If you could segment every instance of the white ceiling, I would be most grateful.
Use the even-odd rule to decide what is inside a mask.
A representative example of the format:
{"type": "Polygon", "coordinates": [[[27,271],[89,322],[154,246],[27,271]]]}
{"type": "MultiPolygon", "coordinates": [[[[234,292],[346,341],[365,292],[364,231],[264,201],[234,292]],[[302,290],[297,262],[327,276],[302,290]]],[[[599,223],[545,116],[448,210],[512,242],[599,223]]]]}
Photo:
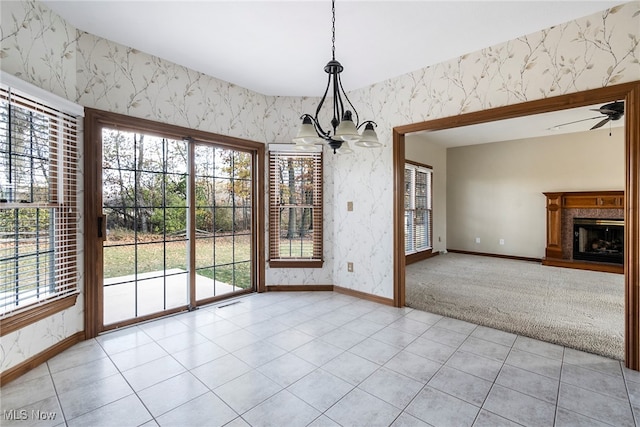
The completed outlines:
{"type": "MultiPolygon", "coordinates": [[[[295,96],[320,96],[326,85],[324,66],[331,58],[331,2],[327,0],[270,1],[222,0],[183,1],[173,0],[156,1],[88,0],[40,0],[77,28],[266,95],[295,96]]],[[[346,91],[363,87],[409,72],[600,11],[625,2],[612,0],[498,1],[398,1],[338,0],[336,4],[336,58],[346,68],[342,75],[346,91]]]]}
{"type": "MultiPolygon", "coordinates": [[[[602,105],[594,105],[577,108],[526,116],[522,117],[436,131],[416,132],[419,137],[448,148],[468,145],[472,145],[537,137],[551,136],[563,134],[589,131],[591,127],[607,117],[597,111],[591,111],[600,107],[602,105]]],[[[624,127],[624,116],[618,120],[608,122],[599,129],[606,130],[624,127]]]]}
{"type": "MultiPolygon", "coordinates": [[[[321,96],[326,86],[324,66],[331,58],[331,0],[252,1],[242,0],[227,1],[217,0],[184,1],[174,0],[40,0],[77,28],[266,95],[293,96],[321,96]]],[[[493,1],[440,1],[420,0],[406,1],[336,0],[336,58],[345,68],[341,78],[347,91],[367,86],[384,80],[606,9],[625,2],[617,0],[493,1]]],[[[547,130],[553,125],[600,115],[585,108],[429,133],[429,138],[447,146],[466,145],[586,130],[598,120],[571,125],[555,132],[547,130]]],[[[613,125],[623,125],[623,119],[613,125]]]]}

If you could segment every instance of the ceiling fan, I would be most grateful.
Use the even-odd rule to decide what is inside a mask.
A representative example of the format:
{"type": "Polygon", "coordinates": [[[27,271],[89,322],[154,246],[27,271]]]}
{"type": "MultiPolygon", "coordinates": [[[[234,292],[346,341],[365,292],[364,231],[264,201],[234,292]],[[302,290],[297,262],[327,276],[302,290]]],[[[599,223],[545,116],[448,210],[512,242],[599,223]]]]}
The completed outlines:
{"type": "Polygon", "coordinates": [[[606,104],[597,109],[591,109],[591,111],[599,111],[602,115],[585,119],[575,121],[561,124],[553,127],[550,129],[558,129],[564,126],[584,121],[599,119],[602,119],[592,127],[589,130],[593,130],[601,127],[607,123],[611,121],[615,121],[620,119],[624,114],[624,101],[617,101],[610,103],[606,104]],[[602,116],[603,114],[606,117],[602,118],[602,116]]]}

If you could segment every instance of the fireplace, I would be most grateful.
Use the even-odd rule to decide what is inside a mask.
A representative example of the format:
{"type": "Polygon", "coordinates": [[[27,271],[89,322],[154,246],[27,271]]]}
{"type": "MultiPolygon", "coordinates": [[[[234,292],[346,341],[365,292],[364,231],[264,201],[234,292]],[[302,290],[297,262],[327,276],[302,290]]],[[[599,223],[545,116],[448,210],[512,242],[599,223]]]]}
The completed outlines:
{"type": "Polygon", "coordinates": [[[602,262],[620,264],[624,264],[624,219],[576,218],[573,219],[573,259],[580,260],[602,262]]]}
{"type": "Polygon", "coordinates": [[[542,261],[543,265],[624,274],[624,259],[629,254],[623,254],[625,194],[623,190],[605,191],[551,192],[545,192],[547,217],[545,257],[542,261]],[[602,224],[574,224],[574,219],[581,223],[584,219],[611,221],[611,225],[607,226],[602,224]],[[589,242],[589,228],[595,228],[590,231],[597,234],[590,239],[598,240],[589,242]],[[618,231],[618,236],[610,236],[612,231],[618,231]],[[588,247],[587,243],[592,243],[592,247],[588,247]],[[597,233],[603,233],[599,238],[597,233]],[[586,229],[581,232],[580,228],[586,229]]]}

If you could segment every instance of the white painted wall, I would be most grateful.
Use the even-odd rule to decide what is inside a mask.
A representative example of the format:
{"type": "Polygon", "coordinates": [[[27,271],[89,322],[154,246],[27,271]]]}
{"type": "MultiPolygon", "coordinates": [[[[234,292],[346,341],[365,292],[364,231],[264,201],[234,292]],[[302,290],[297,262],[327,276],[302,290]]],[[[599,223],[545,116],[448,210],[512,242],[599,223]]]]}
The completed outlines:
{"type": "Polygon", "coordinates": [[[539,258],[543,258],[546,241],[546,217],[544,192],[565,191],[624,190],[625,182],[624,128],[614,128],[610,137],[608,128],[572,134],[451,148],[447,152],[447,248],[477,252],[539,258]],[[499,239],[504,239],[504,245],[499,245],[499,239]],[[475,242],[476,237],[480,237],[480,243],[475,242]]]}

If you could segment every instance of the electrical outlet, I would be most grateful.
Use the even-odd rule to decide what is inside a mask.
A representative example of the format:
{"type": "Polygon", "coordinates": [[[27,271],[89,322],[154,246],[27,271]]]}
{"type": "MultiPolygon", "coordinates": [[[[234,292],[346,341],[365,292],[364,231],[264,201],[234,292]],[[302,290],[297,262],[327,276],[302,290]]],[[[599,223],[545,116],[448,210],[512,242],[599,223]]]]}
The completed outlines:
{"type": "Polygon", "coordinates": [[[353,203],[352,201],[348,201],[347,204],[347,211],[353,211],[353,203]]]}
{"type": "Polygon", "coordinates": [[[499,243],[500,245],[504,245],[505,243],[504,239],[499,239],[499,243]]]}
{"type": "Polygon", "coordinates": [[[354,271],[353,268],[353,264],[352,262],[348,262],[347,264],[347,268],[348,272],[352,272],[354,271]]]}
{"type": "Polygon", "coordinates": [[[475,243],[480,243],[481,239],[480,241],[480,237],[476,237],[475,239],[475,243]]]}

